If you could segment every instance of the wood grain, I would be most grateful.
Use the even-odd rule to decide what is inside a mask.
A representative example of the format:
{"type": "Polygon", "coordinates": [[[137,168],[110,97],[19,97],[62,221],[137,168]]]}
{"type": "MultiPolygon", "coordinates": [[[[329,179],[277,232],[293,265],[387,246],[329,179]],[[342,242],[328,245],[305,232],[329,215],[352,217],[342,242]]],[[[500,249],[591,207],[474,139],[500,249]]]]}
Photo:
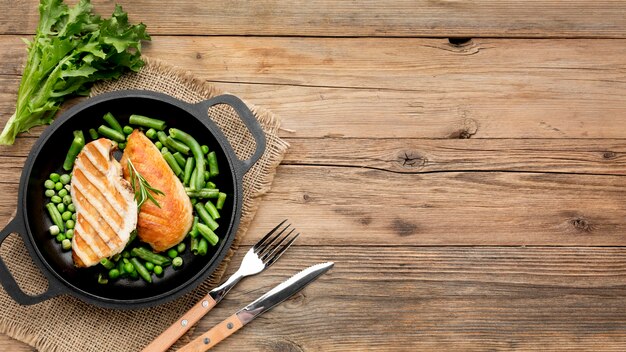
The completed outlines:
{"type": "MultiPolygon", "coordinates": [[[[283,118],[283,128],[296,131],[288,136],[300,137],[420,138],[626,138],[626,70],[623,59],[626,55],[626,40],[515,40],[479,39],[466,46],[455,47],[440,39],[363,38],[322,38],[158,37],[146,50],[147,54],[186,69],[226,90],[241,96],[250,102],[270,109],[283,118]]],[[[23,45],[16,36],[0,36],[0,45],[6,49],[0,53],[0,79],[3,83],[0,94],[0,123],[4,124],[13,111],[18,77],[24,60],[23,45]]]]}
{"type": "MultiPolygon", "coordinates": [[[[592,2],[583,0],[561,1],[540,1],[522,2],[510,0],[496,1],[483,0],[467,1],[392,0],[386,1],[365,0],[354,2],[321,0],[309,1],[304,0],[284,1],[261,0],[255,1],[181,1],[166,7],[161,2],[146,0],[121,0],[113,2],[106,0],[94,0],[96,11],[107,16],[112,12],[114,3],[120,3],[129,14],[132,21],[147,23],[150,34],[205,35],[321,36],[330,36],[457,37],[564,37],[623,38],[626,31],[626,5],[619,1],[601,0],[592,2]]],[[[36,0],[17,1],[1,0],[0,5],[3,11],[0,23],[0,34],[34,33],[38,17],[36,0]]]]}
{"type": "MultiPolygon", "coordinates": [[[[317,245],[291,248],[271,270],[245,280],[201,322],[193,336],[197,336],[307,265],[330,260],[335,261],[335,267],[294,297],[258,318],[216,347],[215,351],[253,350],[258,351],[404,351],[533,350],[540,349],[617,351],[626,348],[626,310],[622,307],[626,294],[626,252],[624,248],[493,248],[489,247],[457,248],[444,247],[430,248],[382,248],[378,250],[350,246],[338,248],[317,245]]],[[[241,252],[233,259],[238,262],[241,252]]]]}

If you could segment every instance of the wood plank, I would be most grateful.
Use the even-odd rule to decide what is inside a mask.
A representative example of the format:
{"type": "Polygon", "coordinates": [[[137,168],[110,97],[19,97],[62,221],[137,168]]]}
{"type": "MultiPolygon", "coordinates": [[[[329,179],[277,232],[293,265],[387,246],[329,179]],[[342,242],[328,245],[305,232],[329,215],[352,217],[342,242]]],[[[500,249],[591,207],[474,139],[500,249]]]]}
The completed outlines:
{"type": "MultiPolygon", "coordinates": [[[[625,176],[472,171],[419,174],[406,174],[355,167],[302,166],[279,166],[271,191],[264,197],[250,231],[265,232],[287,216],[305,235],[299,242],[309,245],[320,244],[319,235],[324,237],[323,243],[331,245],[540,245],[620,246],[626,245],[626,209],[623,204],[626,197],[626,180],[625,176]]],[[[0,192],[3,196],[0,205],[0,224],[6,223],[14,212],[17,197],[19,166],[0,172],[0,186],[0,192]]]]}
{"type": "MultiPolygon", "coordinates": [[[[449,1],[407,0],[340,2],[326,0],[277,2],[272,0],[244,1],[179,1],[164,8],[162,3],[154,0],[121,0],[114,2],[123,5],[133,22],[145,22],[151,34],[204,35],[324,36],[358,36],[485,37],[623,37],[626,32],[626,6],[620,1],[601,0],[590,2],[585,0],[559,1],[533,1],[532,4],[510,0],[497,1],[481,0],[463,2],[449,1]]],[[[0,33],[5,34],[33,33],[38,19],[37,0],[16,1],[2,0],[0,6],[4,10],[0,19],[0,33]]],[[[96,12],[109,15],[115,3],[107,0],[94,0],[96,12]]]]}
{"type": "MultiPolygon", "coordinates": [[[[271,109],[284,119],[283,128],[296,131],[286,135],[298,137],[433,138],[624,138],[626,121],[626,78],[625,74],[626,40],[510,40],[480,39],[465,47],[454,47],[439,39],[347,38],[328,39],[312,38],[222,38],[158,37],[146,50],[147,54],[191,71],[197,76],[214,82],[221,88],[244,97],[247,101],[271,109]]],[[[19,75],[24,58],[21,42],[16,36],[0,37],[0,43],[6,50],[0,52],[0,75],[19,75]]],[[[0,123],[4,124],[12,112],[17,79],[6,76],[0,103],[0,123]]]]}
{"type": "MultiPolygon", "coordinates": [[[[626,310],[622,307],[626,294],[626,249],[622,248],[399,248],[319,247],[291,248],[271,270],[245,280],[200,323],[196,336],[307,265],[330,260],[337,264],[334,268],[293,298],[260,317],[217,347],[214,351],[235,351],[240,350],[323,351],[400,350],[404,351],[535,350],[592,350],[617,351],[626,349],[626,310]]],[[[243,256],[241,250],[234,261],[243,256]]]]}

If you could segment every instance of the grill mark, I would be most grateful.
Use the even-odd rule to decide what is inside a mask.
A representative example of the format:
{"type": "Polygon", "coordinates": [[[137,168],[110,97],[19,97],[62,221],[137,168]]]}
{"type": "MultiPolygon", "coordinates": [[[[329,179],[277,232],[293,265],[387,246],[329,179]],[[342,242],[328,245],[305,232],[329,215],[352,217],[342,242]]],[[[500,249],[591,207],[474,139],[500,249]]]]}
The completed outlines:
{"type": "MultiPolygon", "coordinates": [[[[104,170],[94,163],[94,160],[90,160],[91,153],[86,153],[84,159],[82,163],[88,173],[94,176],[96,178],[100,178],[91,170],[94,170],[102,176],[101,178],[107,181],[109,181],[108,174],[109,170],[104,170]]],[[[110,194],[114,197],[118,207],[123,209],[126,211],[125,207],[126,201],[118,191],[117,187],[113,186],[108,182],[103,182],[103,185],[110,194]]],[[[107,200],[110,204],[110,201],[107,197],[107,200]]]]}
{"type": "Polygon", "coordinates": [[[119,229],[112,229],[116,232],[120,230],[125,220],[119,215],[117,210],[110,202],[107,196],[99,189],[98,185],[94,184],[87,175],[84,174],[82,170],[75,170],[75,183],[76,189],[85,195],[89,195],[91,197],[86,199],[94,205],[101,217],[103,213],[111,219],[114,224],[120,227],[119,229]],[[105,199],[105,201],[101,203],[100,199],[105,199]],[[96,202],[99,204],[94,204],[96,202]]]}
{"type": "Polygon", "coordinates": [[[81,214],[85,221],[89,223],[90,227],[94,230],[96,236],[92,237],[99,237],[105,244],[112,243],[112,238],[118,237],[117,233],[110,225],[105,219],[103,219],[100,213],[90,200],[88,200],[85,196],[79,189],[75,189],[79,202],[84,206],[85,214],[81,214]],[[109,238],[101,238],[105,233],[109,238]],[[105,226],[101,226],[104,224],[105,226]]]}
{"type": "Polygon", "coordinates": [[[73,242],[73,249],[76,254],[81,260],[85,266],[95,261],[98,257],[94,251],[90,248],[83,238],[81,233],[77,228],[74,233],[73,242]]]}
{"type": "MultiPolygon", "coordinates": [[[[107,239],[103,238],[100,235],[101,232],[95,229],[89,221],[83,221],[83,227],[86,233],[94,233],[98,234],[98,238],[102,241],[102,244],[112,250],[118,249],[123,243],[119,236],[115,234],[111,236],[107,239]]],[[[101,224],[100,219],[98,219],[98,224],[101,224]]]]}

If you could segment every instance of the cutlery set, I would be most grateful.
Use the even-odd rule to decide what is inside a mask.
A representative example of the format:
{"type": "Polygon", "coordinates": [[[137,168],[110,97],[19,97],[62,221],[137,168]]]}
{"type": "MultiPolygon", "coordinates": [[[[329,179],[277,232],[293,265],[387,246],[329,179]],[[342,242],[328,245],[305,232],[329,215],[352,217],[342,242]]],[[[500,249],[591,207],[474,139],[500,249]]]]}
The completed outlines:
{"type": "MultiPolygon", "coordinates": [[[[291,225],[284,220],[270,231],[249,250],[244,257],[237,271],[233,274],[222,284],[211,291],[153,341],[144,348],[142,352],[164,352],[172,345],[186,332],[224,298],[224,297],[242,278],[260,273],[277,261],[280,257],[293,243],[299,235],[291,225]]],[[[291,297],[331,268],[334,263],[328,262],[315,265],[305,269],[272,289],[265,294],[232,315],[179,350],[184,352],[199,351],[206,351],[251,321],[258,316],[291,297]]]]}

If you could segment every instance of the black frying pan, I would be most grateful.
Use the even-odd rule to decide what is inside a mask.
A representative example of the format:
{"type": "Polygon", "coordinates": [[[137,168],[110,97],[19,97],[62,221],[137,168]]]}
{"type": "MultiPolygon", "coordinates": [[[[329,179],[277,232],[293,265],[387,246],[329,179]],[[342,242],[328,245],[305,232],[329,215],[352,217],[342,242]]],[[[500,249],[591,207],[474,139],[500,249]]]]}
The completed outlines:
{"type": "Polygon", "coordinates": [[[137,308],[157,305],[176,298],[193,289],[209,276],[223,259],[237,231],[242,209],[242,179],[245,174],[264,152],[266,143],[263,131],[251,112],[241,100],[231,95],[222,95],[197,104],[189,104],[164,94],[148,91],[131,90],[108,93],[86,100],[59,116],[42,134],[32,149],[25,163],[21,176],[16,215],[0,233],[0,244],[11,232],[20,234],[33,260],[49,281],[48,291],[36,296],[27,295],[18,286],[0,257],[0,282],[9,295],[20,304],[34,304],[62,294],[68,294],[98,306],[119,309],[137,308]],[[44,182],[52,172],[63,172],[61,166],[73,138],[72,131],[79,129],[86,131],[103,123],[102,116],[107,112],[113,113],[123,126],[127,124],[130,114],[139,114],[165,120],[169,127],[175,127],[191,133],[198,141],[217,153],[220,173],[215,182],[221,191],[229,195],[221,213],[220,226],[215,232],[221,239],[216,247],[210,248],[206,256],[195,256],[188,250],[183,254],[184,266],[178,270],[168,267],[163,277],[149,284],[142,280],[120,279],[103,286],[97,283],[98,268],[74,268],[70,252],[61,252],[53,237],[49,235],[48,228],[52,224],[45,209],[44,182]],[[257,149],[248,160],[239,160],[222,132],[215,123],[206,116],[208,108],[217,104],[227,104],[233,107],[254,137],[257,149]]]}

